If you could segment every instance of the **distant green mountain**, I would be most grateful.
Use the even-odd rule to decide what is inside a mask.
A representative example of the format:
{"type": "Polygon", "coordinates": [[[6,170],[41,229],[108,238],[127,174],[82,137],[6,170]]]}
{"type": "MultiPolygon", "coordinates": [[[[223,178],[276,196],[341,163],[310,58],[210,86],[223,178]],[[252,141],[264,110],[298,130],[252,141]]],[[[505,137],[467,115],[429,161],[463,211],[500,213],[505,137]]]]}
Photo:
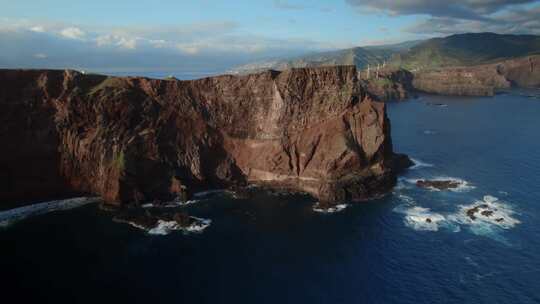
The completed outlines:
{"type": "Polygon", "coordinates": [[[322,66],[347,65],[354,65],[361,69],[365,68],[369,63],[372,67],[390,60],[395,55],[403,52],[407,52],[410,48],[421,41],[408,41],[403,43],[380,46],[356,47],[348,49],[316,53],[306,55],[287,59],[276,59],[261,61],[241,66],[236,68],[231,71],[233,73],[247,73],[270,69],[277,70],[283,70],[292,68],[322,66]]]}
{"type": "Polygon", "coordinates": [[[399,54],[393,57],[392,63],[403,67],[410,70],[421,68],[429,68],[451,66],[464,66],[481,64],[499,61],[504,59],[515,58],[535,54],[540,54],[540,36],[530,35],[503,35],[492,33],[470,33],[466,34],[457,34],[442,38],[435,38],[424,41],[412,47],[408,52],[399,54]]]}
{"type": "Polygon", "coordinates": [[[400,67],[411,70],[449,66],[474,65],[494,62],[506,59],[521,57],[534,54],[540,54],[540,36],[530,35],[504,35],[492,33],[468,33],[466,34],[457,34],[442,38],[435,38],[424,40],[409,41],[397,44],[353,48],[341,50],[317,53],[286,59],[276,59],[257,62],[237,67],[229,72],[236,73],[250,73],[269,69],[280,70],[302,67],[343,65],[355,65],[359,69],[365,69],[369,63],[372,67],[385,62],[394,67],[400,67]]]}

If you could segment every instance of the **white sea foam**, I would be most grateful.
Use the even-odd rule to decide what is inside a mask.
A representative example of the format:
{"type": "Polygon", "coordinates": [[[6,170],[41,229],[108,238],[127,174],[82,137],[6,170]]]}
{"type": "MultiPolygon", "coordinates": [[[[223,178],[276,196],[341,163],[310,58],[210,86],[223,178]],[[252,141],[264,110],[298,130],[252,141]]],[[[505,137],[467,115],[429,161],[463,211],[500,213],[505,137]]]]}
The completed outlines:
{"type": "Polygon", "coordinates": [[[415,230],[424,231],[437,231],[441,228],[449,229],[454,232],[462,231],[460,227],[468,227],[470,231],[478,235],[484,235],[498,240],[502,240],[497,234],[497,229],[510,229],[521,222],[514,217],[515,211],[506,203],[493,196],[486,195],[482,200],[476,201],[469,205],[460,205],[456,212],[446,214],[434,212],[428,208],[412,205],[410,202],[397,206],[394,211],[405,215],[404,220],[405,225],[415,230]]]}
{"type": "Polygon", "coordinates": [[[157,224],[154,228],[150,229],[147,231],[149,234],[156,235],[166,235],[175,230],[181,230],[182,228],[178,225],[176,221],[169,221],[159,220],[157,224]]]}
{"type": "Polygon", "coordinates": [[[187,232],[198,233],[202,232],[208,227],[209,227],[212,221],[209,219],[200,218],[192,216],[191,218],[196,220],[194,223],[189,226],[184,228],[184,230],[189,231],[187,232]]]}
{"type": "Polygon", "coordinates": [[[209,196],[215,194],[219,194],[226,193],[229,191],[222,189],[218,189],[214,190],[210,190],[198,192],[194,194],[193,195],[194,198],[203,198],[207,196],[209,196]]]}
{"type": "Polygon", "coordinates": [[[113,218],[113,222],[125,224],[127,224],[135,228],[136,228],[147,231],[147,228],[141,225],[138,225],[137,223],[126,220],[115,218],[113,218]]]}
{"type": "Polygon", "coordinates": [[[320,208],[318,203],[319,202],[315,203],[313,207],[313,211],[321,213],[336,213],[342,211],[348,207],[348,204],[340,204],[333,206],[335,207],[327,208],[320,208]]]}
{"type": "Polygon", "coordinates": [[[149,203],[141,205],[142,208],[153,208],[157,207],[168,208],[172,208],[181,207],[189,205],[194,204],[200,201],[201,200],[189,200],[187,201],[174,201],[168,202],[161,204],[157,204],[149,203]]]}
{"type": "Polygon", "coordinates": [[[192,216],[189,217],[195,221],[191,225],[184,227],[179,225],[176,221],[172,221],[158,220],[156,226],[149,229],[148,228],[130,221],[121,220],[117,219],[114,221],[121,223],[129,224],[133,227],[143,230],[152,235],[167,235],[174,231],[181,231],[187,233],[202,233],[205,229],[209,227],[212,221],[209,219],[200,218],[192,216]]]}
{"type": "Polygon", "coordinates": [[[434,231],[438,231],[440,225],[446,221],[445,217],[438,213],[433,212],[429,209],[416,206],[406,209],[404,221],[407,226],[415,230],[434,231]]]}
{"type": "Polygon", "coordinates": [[[414,199],[410,196],[403,194],[397,194],[398,199],[399,199],[405,203],[406,204],[411,205],[415,204],[415,203],[414,199]]]}
{"type": "MultiPolygon", "coordinates": [[[[459,184],[456,188],[449,188],[448,191],[459,192],[464,192],[469,191],[476,188],[476,187],[469,182],[465,180],[459,178],[443,176],[438,176],[436,177],[431,178],[409,179],[405,179],[406,182],[416,185],[417,182],[422,180],[433,181],[449,181],[454,182],[459,184]]],[[[441,191],[441,190],[434,187],[427,187],[427,189],[434,191],[441,191]]]]}
{"type": "Polygon", "coordinates": [[[514,218],[515,211],[511,207],[494,196],[487,195],[481,200],[476,201],[472,204],[459,206],[459,210],[452,219],[459,223],[478,227],[474,228],[482,228],[479,226],[493,226],[505,229],[509,229],[520,223],[519,219],[514,218]],[[476,212],[470,214],[475,218],[474,219],[466,212],[471,212],[474,208],[476,212]]]}
{"type": "Polygon", "coordinates": [[[395,186],[394,185],[394,189],[393,193],[397,195],[398,193],[399,195],[400,190],[403,190],[409,188],[408,184],[407,183],[406,178],[402,177],[399,177],[395,186]]]}
{"type": "Polygon", "coordinates": [[[79,207],[87,204],[100,202],[102,198],[94,197],[80,197],[63,200],[58,200],[40,203],[31,205],[8,210],[0,212],[0,227],[6,227],[26,218],[56,211],[67,210],[79,207]]]}
{"type": "Polygon", "coordinates": [[[421,161],[421,160],[414,158],[411,157],[410,159],[412,160],[414,164],[410,169],[416,169],[428,167],[434,167],[434,165],[432,164],[426,163],[421,161]]]}

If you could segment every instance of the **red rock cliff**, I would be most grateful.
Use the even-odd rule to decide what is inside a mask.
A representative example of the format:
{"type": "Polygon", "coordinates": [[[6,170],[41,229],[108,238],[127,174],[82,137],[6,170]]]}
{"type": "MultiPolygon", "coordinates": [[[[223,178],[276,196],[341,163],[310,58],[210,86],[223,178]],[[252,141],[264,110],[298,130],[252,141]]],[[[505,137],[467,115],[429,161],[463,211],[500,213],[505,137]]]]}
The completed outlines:
{"type": "Polygon", "coordinates": [[[510,88],[511,86],[524,87],[536,87],[540,86],[540,55],[535,55],[515,59],[511,59],[491,64],[466,67],[449,67],[431,70],[415,71],[412,83],[413,87],[417,90],[429,93],[451,95],[493,96],[497,89],[510,88]]]}
{"type": "Polygon", "coordinates": [[[394,160],[389,125],[384,104],[371,101],[361,89],[355,67],[338,67],[295,69],[282,72],[271,71],[245,76],[222,76],[190,81],[162,80],[84,75],[74,71],[0,70],[0,138],[5,145],[0,151],[0,161],[2,184],[1,199],[18,200],[61,195],[71,191],[99,194],[108,202],[117,204],[156,199],[165,200],[192,190],[254,183],[307,192],[325,202],[335,202],[348,199],[361,200],[386,192],[395,182],[394,160]]]}

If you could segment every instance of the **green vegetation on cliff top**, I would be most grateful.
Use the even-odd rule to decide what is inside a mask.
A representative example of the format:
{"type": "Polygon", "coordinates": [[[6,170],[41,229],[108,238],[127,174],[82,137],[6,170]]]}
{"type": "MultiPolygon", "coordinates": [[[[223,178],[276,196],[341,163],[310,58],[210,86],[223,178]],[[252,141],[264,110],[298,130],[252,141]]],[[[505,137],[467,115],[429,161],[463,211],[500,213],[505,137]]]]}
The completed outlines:
{"type": "Polygon", "coordinates": [[[394,63],[408,69],[412,70],[420,68],[429,68],[449,66],[474,65],[494,62],[506,59],[521,57],[534,54],[540,54],[540,36],[528,35],[502,35],[491,33],[470,33],[454,35],[442,38],[435,38],[427,40],[411,48],[410,51],[394,58],[394,63]]]}

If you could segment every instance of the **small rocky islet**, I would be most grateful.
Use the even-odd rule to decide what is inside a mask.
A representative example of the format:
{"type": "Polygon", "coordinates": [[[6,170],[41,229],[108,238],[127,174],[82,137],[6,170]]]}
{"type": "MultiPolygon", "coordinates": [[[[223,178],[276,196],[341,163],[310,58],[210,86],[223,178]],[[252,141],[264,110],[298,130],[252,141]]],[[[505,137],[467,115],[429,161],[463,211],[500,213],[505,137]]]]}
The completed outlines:
{"type": "Polygon", "coordinates": [[[463,182],[455,180],[428,180],[423,179],[416,181],[416,186],[420,187],[421,188],[428,188],[442,190],[456,189],[463,185],[463,182]]]}

